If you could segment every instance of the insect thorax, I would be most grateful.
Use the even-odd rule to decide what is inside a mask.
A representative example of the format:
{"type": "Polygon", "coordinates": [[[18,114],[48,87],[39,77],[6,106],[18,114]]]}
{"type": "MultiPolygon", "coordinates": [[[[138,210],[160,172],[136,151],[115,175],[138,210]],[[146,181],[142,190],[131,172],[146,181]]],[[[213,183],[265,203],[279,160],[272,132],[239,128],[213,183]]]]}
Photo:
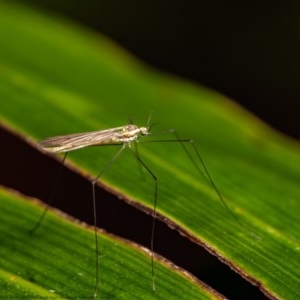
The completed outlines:
{"type": "Polygon", "coordinates": [[[123,127],[122,128],[120,131],[118,139],[123,142],[129,142],[135,140],[139,137],[139,134],[144,135],[148,135],[149,133],[148,129],[145,127],[139,127],[136,125],[131,124],[123,127]]]}

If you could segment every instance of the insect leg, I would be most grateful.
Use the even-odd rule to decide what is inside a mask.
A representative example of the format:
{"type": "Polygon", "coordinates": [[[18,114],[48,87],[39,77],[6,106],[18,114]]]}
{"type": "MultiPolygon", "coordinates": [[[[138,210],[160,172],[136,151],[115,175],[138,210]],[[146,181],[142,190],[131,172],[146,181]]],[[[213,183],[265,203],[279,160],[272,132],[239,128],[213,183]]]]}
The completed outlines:
{"type": "Polygon", "coordinates": [[[155,291],[155,283],[154,264],[154,239],[155,223],[156,217],[157,211],[156,213],[157,202],[158,182],[158,180],[156,176],[143,161],[137,153],[130,147],[131,150],[133,154],[137,160],[146,170],[150,175],[154,181],[155,186],[154,191],[154,199],[152,217],[152,221],[151,238],[150,242],[151,258],[151,263],[152,281],[152,288],[154,293],[155,291]]]}
{"type": "Polygon", "coordinates": [[[96,200],[96,184],[100,177],[108,170],[112,163],[116,161],[116,160],[123,151],[126,145],[127,144],[123,144],[121,148],[118,151],[113,157],[103,168],[91,183],[92,183],[92,192],[93,210],[94,226],[95,244],[96,250],[95,248],[96,259],[95,263],[96,271],[94,295],[94,298],[96,298],[98,293],[99,275],[99,264],[98,260],[99,250],[98,244],[97,225],[97,214],[96,207],[97,209],[96,200]]]}
{"type": "Polygon", "coordinates": [[[181,139],[175,130],[170,130],[169,132],[173,134],[176,138],[183,148],[184,151],[187,155],[194,166],[197,170],[199,174],[202,174],[201,170],[198,165],[195,161],[185,145],[187,143],[189,143],[192,147],[195,153],[197,158],[202,166],[205,173],[210,183],[217,194],[219,199],[222,203],[224,207],[228,210],[232,217],[244,230],[257,239],[260,240],[261,238],[253,232],[246,227],[238,218],[229,207],[225,201],[222,195],[213,180],[205,164],[203,159],[194,142],[195,141],[191,139],[189,140],[185,140],[181,139]]]}
{"type": "Polygon", "coordinates": [[[64,164],[68,153],[66,152],[64,155],[58,171],[55,178],[51,191],[50,195],[48,198],[45,209],[44,210],[39,219],[35,225],[29,232],[32,234],[38,229],[42,222],[50,206],[54,196],[59,180],[62,174],[64,164]]]}

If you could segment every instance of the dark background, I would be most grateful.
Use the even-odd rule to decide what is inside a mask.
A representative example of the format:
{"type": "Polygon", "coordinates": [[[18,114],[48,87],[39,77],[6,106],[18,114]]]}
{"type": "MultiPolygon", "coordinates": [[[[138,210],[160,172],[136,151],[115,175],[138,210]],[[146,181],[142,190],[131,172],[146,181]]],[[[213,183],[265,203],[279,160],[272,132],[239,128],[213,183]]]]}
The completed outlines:
{"type": "Polygon", "coordinates": [[[300,74],[300,1],[239,1],[205,0],[191,1],[152,0],[136,1],[132,0],[120,1],[112,0],[108,1],[94,0],[79,1],[73,0],[18,0],[24,4],[28,3],[73,19],[106,35],[149,64],[159,69],[187,78],[223,93],[250,110],[270,125],[296,138],[300,139],[300,127],[298,119],[300,88],[299,82],[300,74]]]}

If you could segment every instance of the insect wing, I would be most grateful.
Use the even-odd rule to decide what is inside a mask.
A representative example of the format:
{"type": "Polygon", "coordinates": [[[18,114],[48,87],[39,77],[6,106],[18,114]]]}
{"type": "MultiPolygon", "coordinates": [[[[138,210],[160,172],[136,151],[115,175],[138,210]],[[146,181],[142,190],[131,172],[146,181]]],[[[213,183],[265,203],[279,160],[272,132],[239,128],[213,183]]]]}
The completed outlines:
{"type": "Polygon", "coordinates": [[[100,131],[87,132],[83,133],[73,134],[63,136],[51,137],[41,141],[38,145],[43,149],[52,152],[66,152],[94,145],[101,145],[108,144],[117,143],[118,138],[120,131],[123,127],[118,127],[116,128],[100,131]]]}

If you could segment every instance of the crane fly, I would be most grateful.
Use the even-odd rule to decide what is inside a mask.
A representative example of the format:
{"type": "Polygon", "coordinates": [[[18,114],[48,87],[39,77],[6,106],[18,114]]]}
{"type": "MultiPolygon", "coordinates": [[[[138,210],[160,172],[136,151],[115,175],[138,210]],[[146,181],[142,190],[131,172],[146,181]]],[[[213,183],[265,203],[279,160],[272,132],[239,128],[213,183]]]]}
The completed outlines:
{"type": "MultiPolygon", "coordinates": [[[[141,137],[149,136],[151,127],[150,122],[151,114],[149,115],[147,127],[142,127],[132,124],[104,130],[88,132],[52,137],[40,141],[39,146],[42,150],[54,153],[65,153],[61,166],[63,166],[65,160],[68,152],[89,146],[120,145],[121,147],[113,157],[106,164],[92,182],[92,193],[94,225],[96,255],[95,266],[95,284],[94,297],[96,297],[98,292],[99,276],[98,256],[99,252],[98,247],[97,224],[96,201],[95,186],[98,180],[109,167],[118,157],[127,146],[129,148],[141,166],[147,171],[154,181],[154,194],[152,216],[152,227],[150,244],[151,258],[152,286],[153,292],[155,292],[154,254],[154,235],[156,215],[156,208],[158,188],[158,183],[156,175],[150,169],[139,156],[137,151],[132,148],[132,144],[139,142],[141,137]]],[[[181,139],[175,130],[168,130],[160,133],[165,134],[173,134],[174,139],[152,140],[143,142],[175,142],[180,143],[184,151],[200,175],[202,175],[201,169],[186,146],[186,143],[191,144],[197,160],[200,162],[209,181],[223,204],[229,211],[238,223],[242,225],[227,205],[212,179],[197,148],[196,147],[193,140],[189,139],[181,139]]],[[[51,199],[53,196],[54,187],[49,198],[48,203],[43,213],[38,221],[32,231],[35,231],[41,223],[50,205],[51,199]]],[[[55,187],[59,174],[58,172],[54,186],[55,187]]]]}
{"type": "Polygon", "coordinates": [[[51,152],[67,152],[90,146],[96,146],[117,144],[130,145],[130,141],[131,142],[138,139],[139,135],[145,136],[150,134],[148,127],[139,127],[136,125],[131,124],[124,126],[105,130],[73,134],[63,136],[51,137],[41,141],[39,145],[42,149],[51,152]]]}

